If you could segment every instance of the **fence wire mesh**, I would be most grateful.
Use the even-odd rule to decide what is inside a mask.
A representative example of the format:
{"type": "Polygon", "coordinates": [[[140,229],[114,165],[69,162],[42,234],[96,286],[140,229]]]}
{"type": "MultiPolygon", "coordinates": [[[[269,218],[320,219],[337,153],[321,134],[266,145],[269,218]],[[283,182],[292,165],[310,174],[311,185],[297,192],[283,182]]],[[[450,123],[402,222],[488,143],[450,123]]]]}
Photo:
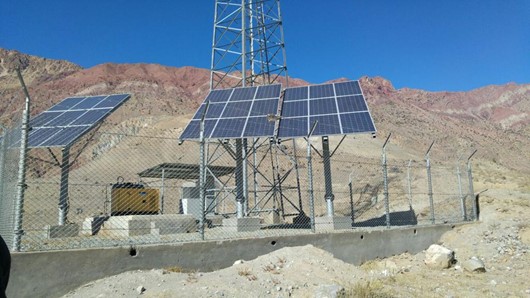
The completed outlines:
{"type": "MultiPolygon", "coordinates": [[[[205,167],[201,169],[201,144],[197,142],[178,142],[182,124],[169,117],[159,120],[142,115],[128,116],[124,122],[118,112],[68,148],[34,148],[29,150],[27,158],[26,187],[23,214],[21,251],[35,251],[182,242],[329,232],[346,229],[376,229],[410,225],[455,222],[473,219],[473,196],[470,191],[467,166],[464,161],[452,160],[450,164],[431,158],[432,203],[431,205],[426,160],[393,144],[386,148],[386,169],[383,162],[381,144],[368,137],[348,137],[342,142],[340,137],[330,137],[330,169],[326,172],[321,138],[287,140],[277,143],[265,138],[242,141],[210,140],[203,145],[205,167]]],[[[18,146],[4,146],[10,137],[4,136],[2,140],[1,212],[0,231],[6,240],[13,239],[13,218],[17,184],[18,146]]]]}

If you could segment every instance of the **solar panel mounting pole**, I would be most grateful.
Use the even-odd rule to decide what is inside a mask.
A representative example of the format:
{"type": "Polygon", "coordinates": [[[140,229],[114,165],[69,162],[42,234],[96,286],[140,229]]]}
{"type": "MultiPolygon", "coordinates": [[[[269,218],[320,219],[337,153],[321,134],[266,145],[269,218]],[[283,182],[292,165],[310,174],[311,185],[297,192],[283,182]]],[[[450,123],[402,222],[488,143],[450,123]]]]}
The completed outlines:
{"type": "Polygon", "coordinates": [[[70,154],[70,149],[69,145],[62,148],[61,176],[60,184],[60,188],[59,205],[58,203],[59,211],[59,215],[58,224],[62,226],[66,224],[67,220],[67,216],[69,207],[68,186],[69,172],[70,164],[69,160],[70,154]]]}
{"type": "Polygon", "coordinates": [[[327,205],[327,216],[331,217],[334,216],[334,207],[333,203],[334,199],[334,196],[332,188],[331,165],[330,159],[329,138],[328,136],[322,136],[322,150],[324,171],[325,185],[325,198],[327,205]]]}

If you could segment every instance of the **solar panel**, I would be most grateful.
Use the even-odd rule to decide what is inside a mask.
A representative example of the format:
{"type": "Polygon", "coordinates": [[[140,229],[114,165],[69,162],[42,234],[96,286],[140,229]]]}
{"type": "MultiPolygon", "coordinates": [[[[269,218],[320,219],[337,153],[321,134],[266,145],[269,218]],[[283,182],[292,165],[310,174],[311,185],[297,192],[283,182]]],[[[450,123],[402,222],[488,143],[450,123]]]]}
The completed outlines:
{"type": "Polygon", "coordinates": [[[276,121],[269,121],[268,115],[273,114],[277,114],[281,91],[281,84],[253,87],[249,87],[215,90],[210,92],[180,136],[180,140],[198,140],[200,132],[200,121],[206,107],[206,103],[209,101],[208,110],[205,116],[205,124],[204,137],[207,139],[235,139],[251,137],[270,137],[274,136],[276,121]]]}
{"type": "Polygon", "coordinates": [[[281,119],[279,124],[278,133],[278,138],[297,137],[302,137],[308,135],[313,124],[318,121],[313,136],[341,135],[359,133],[375,133],[376,129],[358,81],[344,82],[303,87],[287,88],[284,93],[284,98],[281,111],[281,119]]]}
{"type": "Polygon", "coordinates": [[[108,95],[66,98],[46,111],[38,115],[30,120],[30,124],[31,130],[28,136],[28,147],[32,148],[41,147],[64,147],[70,145],[91,129],[95,125],[100,122],[130,97],[130,94],[117,94],[115,95],[108,95]]]}

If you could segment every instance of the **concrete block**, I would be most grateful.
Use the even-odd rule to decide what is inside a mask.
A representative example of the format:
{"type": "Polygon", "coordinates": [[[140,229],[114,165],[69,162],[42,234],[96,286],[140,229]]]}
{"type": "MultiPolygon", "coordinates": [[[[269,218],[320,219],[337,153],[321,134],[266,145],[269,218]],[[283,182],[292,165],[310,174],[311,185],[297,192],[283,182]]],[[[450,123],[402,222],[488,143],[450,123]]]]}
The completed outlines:
{"type": "Polygon", "coordinates": [[[316,217],[315,220],[315,229],[320,230],[330,230],[351,229],[352,227],[352,221],[351,217],[343,216],[324,216],[322,217],[316,217]]]}
{"type": "Polygon", "coordinates": [[[50,238],[74,237],[76,237],[79,235],[79,224],[71,223],[69,224],[62,225],[46,226],[47,233],[47,237],[50,238]]]}
{"type": "Polygon", "coordinates": [[[160,235],[171,234],[197,232],[197,221],[193,215],[173,214],[166,214],[164,215],[154,215],[151,219],[152,224],[153,222],[152,228],[158,229],[160,235]]]}
{"type": "Polygon", "coordinates": [[[230,232],[249,232],[256,231],[260,229],[260,223],[261,219],[258,217],[246,217],[244,218],[231,218],[223,219],[223,230],[230,232]]]}
{"type": "Polygon", "coordinates": [[[132,215],[128,216],[111,216],[103,225],[100,231],[109,236],[124,237],[144,235],[151,233],[151,226],[150,215],[132,215]]]}
{"type": "Polygon", "coordinates": [[[109,217],[110,216],[94,216],[96,217],[91,217],[87,218],[83,221],[82,226],[80,233],[82,235],[88,236],[95,235],[99,232],[100,229],[103,224],[109,217]]]}
{"type": "Polygon", "coordinates": [[[271,211],[270,213],[265,213],[267,214],[262,215],[263,219],[263,223],[267,225],[280,224],[281,222],[279,213],[275,211],[271,211]]]}

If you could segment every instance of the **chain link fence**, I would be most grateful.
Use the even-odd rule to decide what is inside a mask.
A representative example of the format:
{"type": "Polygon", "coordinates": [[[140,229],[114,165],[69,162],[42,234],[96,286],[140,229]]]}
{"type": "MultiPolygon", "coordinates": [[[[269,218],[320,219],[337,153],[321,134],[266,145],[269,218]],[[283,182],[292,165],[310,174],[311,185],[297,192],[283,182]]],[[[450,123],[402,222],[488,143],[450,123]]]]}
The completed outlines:
{"type": "Polygon", "coordinates": [[[184,124],[169,116],[162,119],[139,114],[125,117],[118,111],[69,148],[33,148],[27,153],[26,184],[22,217],[22,238],[18,248],[12,241],[15,232],[14,223],[19,150],[17,129],[4,133],[1,146],[1,209],[0,232],[14,251],[41,251],[65,249],[138,245],[314,233],[326,233],[348,229],[382,229],[395,227],[458,222],[474,219],[474,197],[467,164],[460,160],[438,160],[433,156],[428,169],[424,158],[393,145],[387,146],[385,159],[380,143],[366,136],[342,138],[330,136],[330,163],[327,171],[322,138],[283,140],[279,143],[266,138],[241,141],[213,140],[206,142],[179,142],[178,137],[184,124]]]}

